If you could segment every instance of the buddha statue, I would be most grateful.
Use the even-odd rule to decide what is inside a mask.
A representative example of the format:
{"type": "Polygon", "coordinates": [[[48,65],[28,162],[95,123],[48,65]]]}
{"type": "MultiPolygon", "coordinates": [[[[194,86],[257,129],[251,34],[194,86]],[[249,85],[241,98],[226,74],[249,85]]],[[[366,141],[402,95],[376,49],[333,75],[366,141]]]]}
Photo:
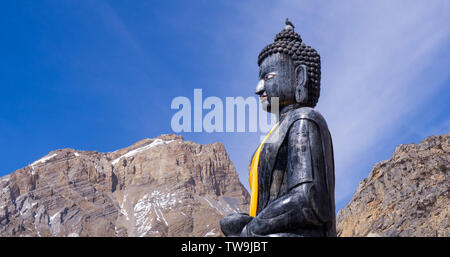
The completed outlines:
{"type": "Polygon", "coordinates": [[[334,162],[331,136],[325,120],[319,112],[314,109],[320,94],[320,57],[317,51],[303,43],[301,38],[294,30],[294,25],[286,19],[286,27],[277,34],[273,43],[263,48],[258,57],[259,73],[259,81],[255,93],[259,96],[265,111],[271,112],[279,108],[278,121],[251,157],[249,179],[251,191],[250,213],[234,213],[220,220],[220,227],[225,236],[243,236],[248,237],[265,236],[286,237],[290,236],[311,237],[336,237],[334,193],[334,162]],[[272,106],[272,99],[278,98],[278,108],[272,106]]]}

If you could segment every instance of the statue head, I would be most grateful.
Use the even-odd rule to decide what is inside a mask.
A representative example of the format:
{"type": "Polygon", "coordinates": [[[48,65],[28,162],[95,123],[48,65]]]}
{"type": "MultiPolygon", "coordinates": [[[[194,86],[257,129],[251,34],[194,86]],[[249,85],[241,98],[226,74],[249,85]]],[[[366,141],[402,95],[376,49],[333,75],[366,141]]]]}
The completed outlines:
{"type": "Polygon", "coordinates": [[[294,30],[293,24],[286,19],[286,26],[281,32],[277,34],[273,43],[263,48],[258,57],[258,64],[260,68],[259,77],[259,82],[256,89],[256,94],[260,95],[261,101],[265,110],[271,113],[271,97],[278,97],[280,110],[284,107],[292,104],[296,104],[300,106],[306,106],[313,107],[317,104],[320,93],[320,57],[316,50],[304,44],[301,38],[294,30]]]}

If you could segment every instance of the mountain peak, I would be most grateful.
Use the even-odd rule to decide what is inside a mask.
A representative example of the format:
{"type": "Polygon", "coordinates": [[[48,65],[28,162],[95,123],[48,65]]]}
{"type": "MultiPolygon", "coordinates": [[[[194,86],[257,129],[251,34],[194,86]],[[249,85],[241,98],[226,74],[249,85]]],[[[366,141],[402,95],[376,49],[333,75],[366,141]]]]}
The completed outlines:
{"type": "Polygon", "coordinates": [[[180,135],[169,134],[142,140],[128,147],[109,153],[102,153],[90,151],[79,151],[68,148],[54,151],[9,175],[0,179],[0,236],[220,236],[219,219],[232,212],[245,212],[249,201],[249,194],[239,181],[237,173],[222,144],[211,144],[203,145],[189,141],[184,141],[180,135]]]}
{"type": "Polygon", "coordinates": [[[370,235],[393,236],[450,236],[449,202],[450,174],[450,134],[438,136],[431,136],[416,144],[398,145],[390,159],[376,164],[366,179],[362,180],[349,204],[338,213],[337,218],[338,235],[343,236],[366,236],[370,235]]]}

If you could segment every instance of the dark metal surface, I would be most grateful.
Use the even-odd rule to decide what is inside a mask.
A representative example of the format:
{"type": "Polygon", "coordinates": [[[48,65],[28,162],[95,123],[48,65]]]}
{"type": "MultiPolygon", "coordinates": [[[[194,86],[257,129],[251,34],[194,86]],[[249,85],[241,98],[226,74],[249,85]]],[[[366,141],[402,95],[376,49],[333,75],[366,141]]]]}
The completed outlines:
{"type": "MultiPolygon", "coordinates": [[[[261,149],[258,167],[258,202],[256,218],[243,213],[230,215],[220,221],[221,229],[226,236],[336,236],[335,219],[334,188],[334,160],[331,136],[325,120],[320,113],[312,108],[317,102],[320,88],[320,58],[313,60],[318,60],[319,70],[311,74],[311,67],[317,67],[308,62],[301,63],[288,52],[284,52],[282,47],[273,52],[273,44],[265,47],[259,57],[260,71],[260,82],[256,90],[258,95],[267,95],[266,101],[270,102],[270,97],[279,97],[281,113],[278,127],[271,134],[261,149]]],[[[293,31],[293,26],[288,25],[276,38],[284,40],[287,46],[300,46],[301,41],[300,36],[293,31]]],[[[270,104],[268,105],[267,111],[271,111],[270,104]]],[[[314,58],[319,55],[315,51],[314,58]]]]}

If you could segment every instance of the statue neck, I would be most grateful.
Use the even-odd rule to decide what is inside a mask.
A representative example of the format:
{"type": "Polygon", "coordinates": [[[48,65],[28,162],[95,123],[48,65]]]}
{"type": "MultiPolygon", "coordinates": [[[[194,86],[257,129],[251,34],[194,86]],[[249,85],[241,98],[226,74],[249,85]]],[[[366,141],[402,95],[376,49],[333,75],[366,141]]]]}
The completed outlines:
{"type": "Polygon", "coordinates": [[[296,103],[294,104],[288,105],[281,108],[281,110],[279,114],[278,120],[281,121],[286,115],[287,117],[288,112],[293,111],[291,110],[297,109],[301,107],[305,107],[306,105],[302,103],[296,103]]]}

